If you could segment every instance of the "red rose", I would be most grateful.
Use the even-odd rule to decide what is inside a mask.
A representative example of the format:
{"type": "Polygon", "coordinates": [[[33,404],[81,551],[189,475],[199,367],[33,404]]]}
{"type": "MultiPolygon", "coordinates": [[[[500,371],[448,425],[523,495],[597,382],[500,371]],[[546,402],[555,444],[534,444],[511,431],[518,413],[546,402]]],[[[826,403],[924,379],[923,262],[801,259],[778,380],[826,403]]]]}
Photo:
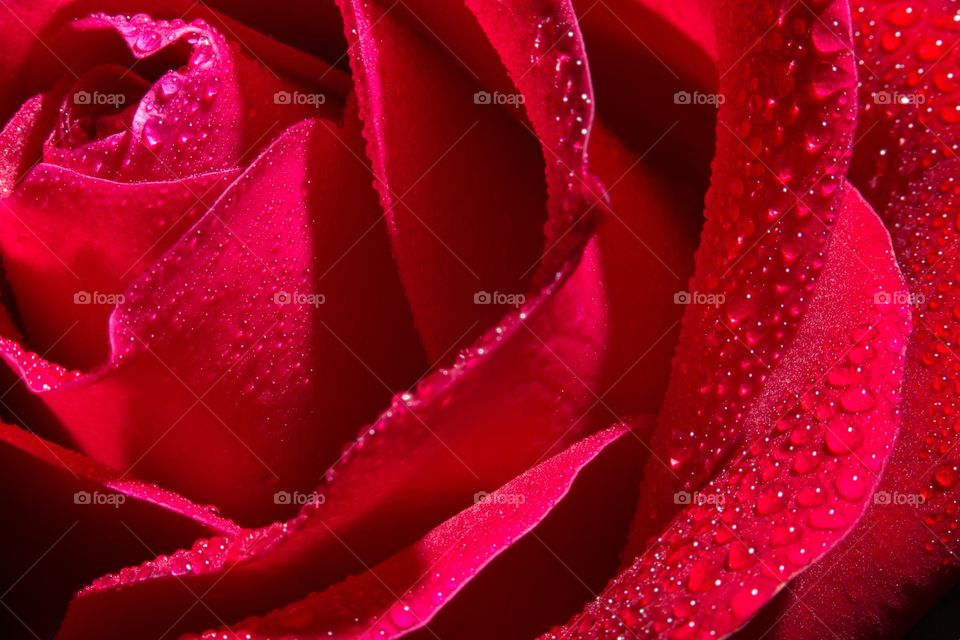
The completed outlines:
{"type": "Polygon", "coordinates": [[[0,255],[2,262],[0,445],[4,523],[0,600],[5,636],[72,639],[393,637],[534,638],[898,637],[957,579],[956,416],[954,255],[957,22],[948,2],[920,6],[835,0],[529,2],[404,0],[207,7],[178,0],[68,0],[1,6],[4,126],[0,132],[0,255]]]}

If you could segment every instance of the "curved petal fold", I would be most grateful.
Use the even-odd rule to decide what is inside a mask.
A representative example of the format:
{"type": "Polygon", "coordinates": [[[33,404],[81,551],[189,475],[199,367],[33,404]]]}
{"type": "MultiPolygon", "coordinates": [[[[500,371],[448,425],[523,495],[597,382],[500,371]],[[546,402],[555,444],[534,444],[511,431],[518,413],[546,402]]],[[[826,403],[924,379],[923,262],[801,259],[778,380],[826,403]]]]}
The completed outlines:
{"type": "Polygon", "coordinates": [[[417,635],[445,637],[445,627],[455,626],[458,637],[524,637],[550,621],[550,615],[575,605],[585,596],[584,581],[603,582],[603,568],[610,572],[616,565],[616,545],[626,537],[632,493],[622,489],[636,481],[644,451],[638,440],[645,435],[620,424],[577,443],[492,492],[476,493],[475,504],[435,528],[419,541],[368,571],[267,615],[201,635],[205,638],[270,638],[292,633],[300,637],[383,638],[417,635]],[[496,602],[523,597],[528,615],[514,609],[507,620],[496,613],[496,602]],[[534,570],[525,563],[535,563],[535,585],[521,583],[519,570],[534,570]],[[604,501],[596,500],[597,495],[609,496],[604,501]],[[599,508],[586,507],[592,501],[599,508]]]}
{"type": "Polygon", "coordinates": [[[0,612],[0,625],[10,637],[52,636],[72,593],[98,575],[189,544],[201,536],[236,534],[240,528],[208,507],[198,506],[171,492],[132,478],[126,478],[107,468],[18,427],[0,424],[0,480],[4,521],[0,539],[7,551],[0,575],[5,607],[0,612]]]}

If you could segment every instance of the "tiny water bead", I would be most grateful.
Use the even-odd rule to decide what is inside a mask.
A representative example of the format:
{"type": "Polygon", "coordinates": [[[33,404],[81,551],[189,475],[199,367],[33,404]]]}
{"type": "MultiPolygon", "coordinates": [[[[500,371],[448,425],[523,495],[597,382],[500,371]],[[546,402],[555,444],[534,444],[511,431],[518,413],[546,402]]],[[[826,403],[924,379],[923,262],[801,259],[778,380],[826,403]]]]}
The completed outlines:
{"type": "Polygon", "coordinates": [[[870,477],[866,471],[855,467],[845,467],[837,476],[836,481],[836,488],[841,497],[853,501],[862,499],[869,487],[868,478],[870,477]]]}
{"type": "Polygon", "coordinates": [[[151,118],[144,123],[142,129],[144,142],[148,148],[154,149],[161,145],[166,140],[167,132],[167,127],[161,118],[151,118]]]}
{"type": "Polygon", "coordinates": [[[934,479],[937,485],[940,489],[947,490],[953,489],[957,485],[958,476],[957,465],[953,463],[945,463],[938,466],[934,474],[934,479]]]}

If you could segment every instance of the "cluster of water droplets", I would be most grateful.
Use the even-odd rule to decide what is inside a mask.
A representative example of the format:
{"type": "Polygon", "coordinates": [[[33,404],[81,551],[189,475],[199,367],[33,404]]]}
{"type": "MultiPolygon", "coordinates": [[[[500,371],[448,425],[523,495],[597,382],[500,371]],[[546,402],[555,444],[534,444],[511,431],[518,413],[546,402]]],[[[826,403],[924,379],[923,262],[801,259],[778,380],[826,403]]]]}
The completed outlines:
{"type": "Polygon", "coordinates": [[[960,188],[956,156],[960,142],[960,57],[956,44],[960,38],[960,2],[931,3],[900,1],[885,3],[859,2],[853,9],[858,54],[862,57],[860,99],[863,114],[862,131],[875,131],[857,153],[855,168],[862,164],[863,178],[858,182],[877,204],[891,232],[896,252],[914,299],[916,329],[912,339],[908,372],[904,434],[894,465],[911,471],[900,475],[911,483],[894,489],[921,497],[917,512],[932,535],[923,545],[929,552],[944,555],[946,562],[956,562],[945,550],[960,548],[960,494],[957,490],[960,474],[960,362],[955,355],[960,346],[960,291],[957,284],[960,265],[960,188]]]}
{"type": "Polygon", "coordinates": [[[68,369],[45,359],[38,354],[24,348],[21,343],[3,337],[0,341],[0,353],[8,363],[12,363],[19,371],[21,378],[28,388],[35,392],[45,392],[58,388],[62,385],[81,378],[82,372],[68,369]]]}
{"type": "MultiPolygon", "coordinates": [[[[213,108],[226,80],[233,72],[233,63],[226,41],[201,18],[188,23],[181,19],[155,20],[145,14],[119,15],[94,14],[80,21],[85,27],[114,29],[124,40],[137,61],[155,55],[162,49],[183,42],[190,47],[186,65],[165,72],[134,104],[124,104],[125,108],[109,121],[121,119],[100,137],[77,146],[61,144],[70,137],[62,136],[60,144],[48,144],[46,150],[47,161],[70,165],[84,173],[110,178],[143,177],[145,169],[154,168],[159,179],[168,179],[223,168],[217,154],[211,151],[219,117],[213,108]]],[[[118,68],[116,82],[130,84],[139,78],[135,62],[129,69],[118,68]]],[[[109,65],[94,68],[78,81],[77,87],[89,84],[113,68],[109,65]]],[[[65,98],[61,111],[65,120],[72,120],[76,101],[72,93],[65,98]]],[[[111,97],[95,84],[86,88],[91,96],[111,97]]]]}
{"type": "Polygon", "coordinates": [[[234,537],[219,536],[197,540],[190,549],[182,549],[168,555],[161,555],[138,566],[125,568],[118,572],[104,575],[83,589],[81,595],[132,585],[151,579],[172,576],[200,575],[222,570],[232,564],[266,552],[278,543],[296,523],[277,523],[261,529],[245,530],[234,537]]]}
{"type": "Polygon", "coordinates": [[[209,131],[196,132],[187,127],[179,127],[201,108],[209,108],[219,91],[222,70],[216,67],[224,61],[217,60],[218,50],[225,47],[223,39],[200,18],[187,25],[182,20],[154,21],[141,13],[126,20],[121,17],[113,18],[113,22],[129,44],[136,57],[141,58],[152,55],[161,47],[183,37],[192,49],[186,69],[169,71],[158,81],[141,105],[140,110],[142,142],[149,148],[156,149],[176,135],[179,143],[183,145],[210,135],[209,131]]]}
{"type": "MultiPolygon", "coordinates": [[[[796,334],[822,266],[845,175],[855,113],[854,64],[835,5],[795,5],[778,13],[769,3],[756,3],[727,18],[739,21],[724,31],[740,34],[720,63],[729,67],[719,90],[727,97],[718,115],[718,150],[706,206],[706,223],[690,290],[719,296],[722,305],[691,305],[686,312],[684,332],[664,410],[664,428],[658,432],[656,445],[672,469],[647,467],[673,487],[677,475],[689,491],[700,485],[742,437],[747,410],[796,334]]],[[[662,519],[661,507],[649,502],[650,520],[662,519]]]]}
{"type": "Polygon", "coordinates": [[[860,324],[847,334],[833,336],[825,346],[824,362],[835,363],[827,372],[811,371],[802,396],[785,399],[776,411],[781,416],[710,484],[701,489],[661,536],[574,621],[551,637],[633,637],[666,637],[676,640],[719,638],[741,626],[791,578],[830,549],[853,527],[873,500],[873,493],[892,448],[898,417],[899,388],[909,320],[902,306],[870,302],[860,324]]]}
{"type": "MultiPolygon", "coordinates": [[[[903,206],[897,213],[896,244],[916,301],[916,329],[911,344],[911,367],[908,371],[908,390],[903,448],[896,463],[916,470],[907,476],[911,485],[896,489],[922,497],[919,506],[924,524],[935,538],[924,543],[928,551],[939,553],[960,547],[960,493],[956,490],[960,475],[960,361],[954,354],[960,347],[960,292],[958,286],[960,235],[956,222],[960,206],[960,185],[957,178],[960,163],[951,160],[927,172],[923,178],[912,185],[912,192],[901,200],[903,206]]],[[[949,555],[946,562],[956,562],[949,555]]]]}
{"type": "Polygon", "coordinates": [[[855,169],[864,176],[857,182],[872,201],[892,204],[907,191],[908,185],[924,171],[941,162],[956,156],[959,144],[955,130],[960,121],[960,54],[955,46],[960,34],[960,6],[950,1],[941,5],[899,0],[891,3],[859,3],[853,7],[856,45],[861,61],[859,65],[861,121],[858,135],[864,139],[858,147],[855,169]]]}

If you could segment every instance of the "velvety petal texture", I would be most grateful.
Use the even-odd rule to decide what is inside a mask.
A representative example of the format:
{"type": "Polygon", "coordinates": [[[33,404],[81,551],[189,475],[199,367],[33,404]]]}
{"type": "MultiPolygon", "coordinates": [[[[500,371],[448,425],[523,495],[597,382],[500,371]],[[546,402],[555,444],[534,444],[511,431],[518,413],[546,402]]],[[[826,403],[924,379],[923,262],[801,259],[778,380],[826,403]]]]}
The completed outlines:
{"type": "Polygon", "coordinates": [[[6,276],[12,288],[27,340],[49,360],[79,369],[93,369],[108,359],[109,345],[107,326],[109,316],[129,284],[160,257],[201,216],[239,172],[231,170],[193,176],[175,181],[120,183],[88,176],[54,164],[40,163],[0,206],[0,244],[6,276]],[[48,284],[42,289],[35,284],[41,281],[48,284]]]}

